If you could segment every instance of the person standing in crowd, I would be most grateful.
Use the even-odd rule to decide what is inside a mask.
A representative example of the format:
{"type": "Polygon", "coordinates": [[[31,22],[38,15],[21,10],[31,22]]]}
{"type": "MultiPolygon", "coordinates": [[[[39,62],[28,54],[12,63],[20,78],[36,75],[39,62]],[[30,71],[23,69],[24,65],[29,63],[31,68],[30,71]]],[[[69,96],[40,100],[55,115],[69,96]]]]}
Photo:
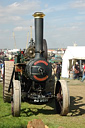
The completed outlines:
{"type": "Polygon", "coordinates": [[[82,81],[83,82],[85,78],[85,63],[83,63],[83,74],[81,82],[82,81]]]}
{"type": "Polygon", "coordinates": [[[72,66],[73,76],[73,80],[75,77],[75,65],[72,66]]]}
{"type": "Polygon", "coordinates": [[[57,66],[55,62],[52,64],[52,75],[56,75],[56,66],[57,66]]]}
{"type": "Polygon", "coordinates": [[[57,80],[60,80],[61,68],[60,63],[58,63],[57,66],[56,70],[56,74],[57,80]]]}
{"type": "Polygon", "coordinates": [[[76,77],[79,81],[79,77],[80,69],[78,63],[79,62],[76,62],[75,67],[75,75],[74,79],[76,79],[76,77]]]}

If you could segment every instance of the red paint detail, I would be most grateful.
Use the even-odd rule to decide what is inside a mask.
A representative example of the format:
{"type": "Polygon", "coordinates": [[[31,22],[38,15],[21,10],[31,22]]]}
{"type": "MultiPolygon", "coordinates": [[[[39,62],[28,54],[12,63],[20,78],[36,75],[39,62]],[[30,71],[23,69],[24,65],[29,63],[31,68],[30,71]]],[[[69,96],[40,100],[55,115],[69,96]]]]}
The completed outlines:
{"type": "Polygon", "coordinates": [[[48,63],[46,61],[40,60],[38,61],[37,61],[33,64],[36,65],[39,63],[44,63],[47,67],[48,63]]]}
{"type": "Polygon", "coordinates": [[[42,77],[44,78],[39,78],[35,75],[33,76],[36,80],[41,81],[45,81],[48,77],[49,76],[42,77]]]}
{"type": "Polygon", "coordinates": [[[25,52],[21,51],[21,55],[22,54],[25,52]]]}

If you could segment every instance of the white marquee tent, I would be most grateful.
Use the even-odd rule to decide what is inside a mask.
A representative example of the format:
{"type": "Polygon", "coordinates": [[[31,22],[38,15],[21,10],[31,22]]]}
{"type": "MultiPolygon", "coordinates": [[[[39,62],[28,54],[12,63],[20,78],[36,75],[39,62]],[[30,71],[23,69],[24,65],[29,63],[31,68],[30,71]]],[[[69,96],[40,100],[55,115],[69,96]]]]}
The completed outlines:
{"type": "Polygon", "coordinates": [[[62,59],[62,71],[61,76],[67,78],[69,77],[69,69],[71,65],[73,65],[74,62],[76,62],[76,60],[85,60],[85,46],[68,46],[64,55],[62,59]]]}

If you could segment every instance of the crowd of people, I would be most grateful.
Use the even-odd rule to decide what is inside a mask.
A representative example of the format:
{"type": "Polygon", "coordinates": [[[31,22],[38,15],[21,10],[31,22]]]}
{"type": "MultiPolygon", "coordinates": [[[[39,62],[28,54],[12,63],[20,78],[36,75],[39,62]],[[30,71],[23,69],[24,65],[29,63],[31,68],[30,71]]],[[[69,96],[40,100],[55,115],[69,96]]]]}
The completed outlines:
{"type": "MultiPolygon", "coordinates": [[[[71,70],[73,74],[73,78],[74,80],[77,79],[79,80],[81,76],[82,77],[81,80],[83,82],[85,78],[85,61],[82,66],[82,70],[80,70],[80,67],[77,61],[75,65],[74,64],[71,70]]],[[[56,63],[53,63],[52,66],[52,72],[57,78],[57,80],[60,80],[61,72],[61,67],[62,67],[60,62],[56,63]]],[[[0,63],[0,68],[1,76],[0,76],[2,80],[3,78],[3,61],[4,63],[3,59],[0,63]]],[[[13,56],[11,59],[8,59],[9,61],[14,61],[14,60],[13,56]]],[[[1,59],[0,58],[0,60],[1,60],[1,59]]],[[[7,59],[6,59],[6,60],[7,60],[7,59]]]]}
{"type": "Polygon", "coordinates": [[[85,78],[85,62],[83,63],[81,71],[78,63],[77,61],[76,63],[73,67],[72,69],[73,73],[73,79],[78,79],[79,80],[81,76],[82,78],[81,82],[82,81],[83,82],[85,78]]]}
{"type": "MultiPolygon", "coordinates": [[[[71,71],[72,71],[74,81],[76,79],[83,81],[82,82],[85,80],[85,61],[82,65],[82,66],[81,70],[78,62],[76,62],[74,66],[73,66],[71,71]]],[[[52,65],[53,73],[57,78],[57,80],[60,80],[61,72],[61,66],[62,68],[61,63],[55,63],[53,64],[52,65]]]]}

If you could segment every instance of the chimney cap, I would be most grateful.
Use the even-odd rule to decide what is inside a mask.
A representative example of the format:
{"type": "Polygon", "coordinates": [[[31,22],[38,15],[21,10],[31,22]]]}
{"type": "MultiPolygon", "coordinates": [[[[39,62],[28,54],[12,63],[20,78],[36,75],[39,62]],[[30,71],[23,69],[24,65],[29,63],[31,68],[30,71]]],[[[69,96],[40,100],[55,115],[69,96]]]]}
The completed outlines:
{"type": "Polygon", "coordinates": [[[42,18],[46,15],[42,12],[36,12],[32,15],[36,18],[42,18]]]}

